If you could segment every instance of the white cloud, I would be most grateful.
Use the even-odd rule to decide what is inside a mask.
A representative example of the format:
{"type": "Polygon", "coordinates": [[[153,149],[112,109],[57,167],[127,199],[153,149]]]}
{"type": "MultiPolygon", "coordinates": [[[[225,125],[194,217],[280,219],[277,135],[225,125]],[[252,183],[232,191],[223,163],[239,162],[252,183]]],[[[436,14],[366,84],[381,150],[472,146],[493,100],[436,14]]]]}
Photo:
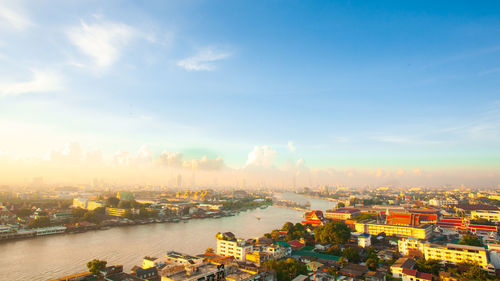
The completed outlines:
{"type": "Polygon", "coordinates": [[[164,151],[160,154],[159,159],[159,164],[166,166],[173,167],[180,167],[182,164],[182,160],[183,156],[181,153],[177,152],[172,152],[164,151]]]}
{"type": "Polygon", "coordinates": [[[133,155],[126,151],[120,150],[114,154],[113,159],[114,164],[120,166],[129,166],[133,167],[140,166],[147,166],[152,164],[153,153],[146,145],[142,145],[138,150],[135,155],[133,155]]]}
{"type": "Polygon", "coordinates": [[[67,143],[63,149],[55,148],[51,149],[49,152],[48,156],[48,160],[56,162],[62,161],[72,163],[76,163],[82,160],[84,154],[80,145],[78,142],[73,141],[68,143],[67,143]]]}
{"type": "Polygon", "coordinates": [[[33,77],[30,81],[0,83],[0,96],[18,95],[28,93],[35,93],[57,91],[63,88],[61,75],[51,71],[31,70],[33,77]]]}
{"type": "Polygon", "coordinates": [[[288,148],[291,153],[295,153],[295,147],[293,142],[292,141],[288,141],[288,148]]]}
{"type": "Polygon", "coordinates": [[[127,166],[129,163],[129,157],[130,153],[126,151],[120,150],[116,152],[113,157],[113,161],[115,165],[123,166],[127,166]]]}
{"type": "Polygon", "coordinates": [[[222,60],[227,58],[231,55],[229,53],[219,52],[215,51],[211,49],[207,49],[202,51],[201,51],[195,55],[181,60],[177,62],[177,65],[189,71],[212,71],[216,69],[216,66],[212,63],[214,62],[222,60]]]}
{"type": "Polygon", "coordinates": [[[67,33],[68,37],[73,44],[79,48],[82,53],[92,58],[96,66],[99,67],[105,68],[110,66],[118,60],[121,55],[122,49],[134,36],[136,33],[135,29],[125,24],[116,22],[108,22],[110,21],[89,24],[82,20],[79,26],[71,28],[67,33]]]}
{"type": "Polygon", "coordinates": [[[21,12],[17,9],[15,9],[6,6],[6,1],[0,1],[0,25],[4,24],[16,30],[23,30],[33,25],[31,21],[21,12]]]}
{"type": "Polygon", "coordinates": [[[217,170],[221,169],[224,165],[223,161],[221,157],[218,157],[214,159],[210,159],[206,156],[203,156],[200,160],[196,159],[191,160],[187,161],[184,161],[182,165],[184,168],[196,170],[217,170]]]}
{"type": "Polygon", "coordinates": [[[85,153],[85,157],[84,158],[87,163],[92,164],[97,164],[102,162],[103,160],[102,150],[94,150],[94,151],[90,151],[85,153]]]}
{"type": "Polygon", "coordinates": [[[267,167],[271,167],[274,163],[277,157],[277,151],[268,146],[255,146],[253,150],[248,155],[247,166],[262,167],[266,168],[267,167]]]}

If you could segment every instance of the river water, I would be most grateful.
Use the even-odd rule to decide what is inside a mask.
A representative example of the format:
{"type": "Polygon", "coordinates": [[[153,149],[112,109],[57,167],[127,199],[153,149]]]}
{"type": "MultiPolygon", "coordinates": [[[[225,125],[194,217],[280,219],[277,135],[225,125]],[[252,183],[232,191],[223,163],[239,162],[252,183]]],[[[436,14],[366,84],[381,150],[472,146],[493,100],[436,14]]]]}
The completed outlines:
{"type": "MultiPolygon", "coordinates": [[[[128,272],[132,266],[141,264],[144,256],[163,256],[167,251],[172,250],[193,254],[203,253],[205,249],[209,247],[216,248],[215,233],[229,231],[235,233],[236,237],[248,238],[257,237],[274,229],[279,228],[287,221],[295,223],[301,221],[303,212],[271,206],[265,209],[258,209],[242,212],[235,216],[216,219],[204,219],[190,220],[185,223],[162,223],[111,228],[107,230],[93,231],[77,234],[67,234],[42,237],[24,240],[10,241],[0,243],[0,280],[12,281],[19,280],[46,280],[88,270],[85,263],[95,258],[108,261],[108,265],[117,264],[124,264],[124,270],[128,272]]],[[[332,208],[336,203],[318,199],[306,198],[296,194],[286,193],[279,196],[285,199],[301,202],[310,201],[312,209],[326,210],[332,208]]]]}

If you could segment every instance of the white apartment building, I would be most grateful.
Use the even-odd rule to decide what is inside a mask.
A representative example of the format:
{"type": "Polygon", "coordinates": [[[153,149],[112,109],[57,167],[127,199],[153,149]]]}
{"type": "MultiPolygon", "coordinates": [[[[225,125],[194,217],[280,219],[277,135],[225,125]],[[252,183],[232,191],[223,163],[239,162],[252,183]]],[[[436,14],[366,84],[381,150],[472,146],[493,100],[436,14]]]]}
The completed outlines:
{"type": "Polygon", "coordinates": [[[234,238],[234,235],[223,235],[217,237],[217,254],[225,256],[234,256],[238,260],[242,261],[246,261],[246,253],[253,253],[253,246],[242,239],[238,239],[234,238]]]}
{"type": "Polygon", "coordinates": [[[476,263],[485,269],[489,268],[488,254],[486,249],[483,247],[479,247],[455,244],[439,245],[433,244],[415,239],[408,239],[404,238],[398,241],[398,246],[399,252],[403,255],[408,255],[410,250],[417,250],[424,254],[425,259],[436,259],[442,262],[459,263],[465,262],[476,263]]]}
{"type": "Polygon", "coordinates": [[[429,205],[435,206],[437,207],[451,205],[457,205],[458,203],[458,201],[454,199],[433,199],[429,200],[429,205]]]}
{"type": "Polygon", "coordinates": [[[78,208],[90,210],[93,210],[97,208],[104,207],[105,205],[104,203],[86,199],[88,198],[74,198],[73,201],[73,206],[78,208]]]}
{"type": "Polygon", "coordinates": [[[471,211],[471,215],[472,219],[475,219],[480,218],[489,220],[496,223],[500,222],[500,211],[491,211],[479,210],[477,211],[471,211]]]}
{"type": "Polygon", "coordinates": [[[371,235],[364,233],[358,236],[358,246],[363,247],[361,248],[366,248],[370,246],[371,246],[371,235]]]}

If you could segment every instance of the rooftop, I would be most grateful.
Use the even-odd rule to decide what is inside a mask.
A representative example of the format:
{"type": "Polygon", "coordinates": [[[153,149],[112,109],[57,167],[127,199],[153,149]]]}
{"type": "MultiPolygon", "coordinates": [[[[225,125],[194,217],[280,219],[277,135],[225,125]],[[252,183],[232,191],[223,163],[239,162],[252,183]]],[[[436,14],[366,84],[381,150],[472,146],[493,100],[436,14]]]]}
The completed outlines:
{"type": "Polygon", "coordinates": [[[348,213],[352,214],[360,211],[359,209],[351,208],[340,208],[332,210],[328,210],[325,212],[330,213],[348,213]]]}
{"type": "Polygon", "coordinates": [[[416,265],[416,261],[413,259],[409,258],[406,258],[402,257],[404,258],[400,258],[390,267],[407,268],[412,269],[416,265]]]}
{"type": "Polygon", "coordinates": [[[201,276],[213,271],[217,271],[217,267],[216,265],[208,264],[204,264],[206,265],[199,266],[196,271],[192,271],[182,270],[169,273],[162,275],[166,276],[171,279],[177,281],[183,280],[188,278],[191,279],[197,279],[194,277],[199,276],[201,276]]]}
{"type": "Polygon", "coordinates": [[[413,269],[403,268],[403,274],[410,275],[417,278],[427,280],[432,281],[432,274],[420,272],[418,271],[413,269]]]}

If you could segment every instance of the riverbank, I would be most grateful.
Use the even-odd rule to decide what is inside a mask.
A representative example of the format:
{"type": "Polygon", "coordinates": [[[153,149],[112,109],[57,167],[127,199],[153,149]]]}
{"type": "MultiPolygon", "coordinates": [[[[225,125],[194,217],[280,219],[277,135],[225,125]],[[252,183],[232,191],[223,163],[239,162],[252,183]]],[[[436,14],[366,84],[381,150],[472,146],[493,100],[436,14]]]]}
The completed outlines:
{"type": "MultiPolygon", "coordinates": [[[[115,227],[130,226],[160,223],[178,223],[193,219],[216,219],[224,217],[234,216],[240,212],[238,211],[223,211],[212,214],[214,215],[201,216],[193,215],[179,217],[162,218],[139,220],[133,220],[118,218],[106,221],[99,225],[86,222],[82,224],[72,226],[68,225],[64,226],[53,226],[41,228],[27,229],[8,228],[5,226],[0,229],[0,243],[4,243],[13,240],[29,239],[45,237],[49,235],[52,236],[60,234],[77,234],[84,233],[88,231],[105,230],[115,227]]],[[[247,211],[248,209],[242,210],[247,211]]]]}
{"type": "MultiPolygon", "coordinates": [[[[297,223],[302,220],[303,211],[294,210],[270,206],[264,209],[258,208],[242,212],[233,216],[210,219],[190,219],[183,223],[150,223],[142,225],[126,225],[103,230],[87,231],[78,235],[60,235],[18,240],[12,240],[7,243],[0,243],[0,264],[9,270],[2,273],[2,279],[13,281],[19,280],[42,281],[58,276],[64,276],[76,272],[86,271],[85,263],[93,259],[107,260],[111,264],[122,264],[126,268],[131,268],[135,265],[142,264],[142,256],[164,256],[169,249],[189,254],[194,254],[202,252],[216,244],[215,236],[216,232],[233,232],[236,236],[249,238],[262,236],[263,233],[268,233],[287,222],[297,223]]],[[[311,208],[324,210],[332,207],[332,203],[325,200],[310,199],[311,208]]]]}

